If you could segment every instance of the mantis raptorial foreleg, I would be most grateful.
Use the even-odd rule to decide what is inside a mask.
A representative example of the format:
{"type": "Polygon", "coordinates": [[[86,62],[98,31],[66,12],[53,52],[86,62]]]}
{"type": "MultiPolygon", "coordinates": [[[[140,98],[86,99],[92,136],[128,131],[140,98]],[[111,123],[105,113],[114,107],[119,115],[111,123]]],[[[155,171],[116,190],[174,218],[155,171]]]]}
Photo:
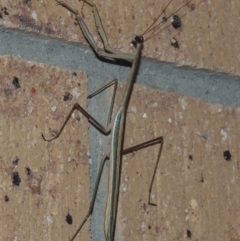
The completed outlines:
{"type": "Polygon", "coordinates": [[[93,9],[94,16],[97,29],[103,41],[104,48],[103,49],[98,47],[96,42],[93,37],[84,21],[81,16],[78,12],[77,10],[67,3],[63,1],[60,1],[56,0],[59,5],[61,5],[66,8],[70,11],[75,15],[79,25],[84,35],[98,56],[107,59],[114,60],[119,59],[127,61],[132,62],[134,57],[132,55],[124,53],[113,48],[109,46],[107,36],[106,34],[103,26],[97,9],[95,5],[92,1],[88,0],[79,0],[85,2],[90,5],[93,9]]]}

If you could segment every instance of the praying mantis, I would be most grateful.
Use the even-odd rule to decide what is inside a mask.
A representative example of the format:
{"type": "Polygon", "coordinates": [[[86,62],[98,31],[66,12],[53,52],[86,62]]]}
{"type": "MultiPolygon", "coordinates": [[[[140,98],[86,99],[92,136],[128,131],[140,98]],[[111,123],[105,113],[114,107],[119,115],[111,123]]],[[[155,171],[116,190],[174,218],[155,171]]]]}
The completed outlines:
{"type": "MultiPolygon", "coordinates": [[[[103,42],[104,48],[99,48],[83,19],[76,9],[64,1],[57,0],[56,2],[61,5],[74,14],[81,29],[85,37],[97,55],[102,58],[115,61],[116,60],[123,60],[131,63],[132,65],[130,73],[127,82],[124,94],[118,110],[113,119],[112,116],[113,106],[117,88],[117,80],[115,79],[92,94],[87,97],[91,98],[113,85],[114,86],[113,97],[110,105],[110,109],[107,123],[107,127],[104,127],[77,103],[75,103],[65,120],[57,135],[50,139],[46,139],[42,133],[43,140],[50,142],[59,137],[72,114],[76,110],[80,111],[88,120],[89,122],[105,135],[109,135],[109,145],[101,161],[89,209],[83,220],[73,235],[69,240],[73,241],[76,237],[91,214],[92,214],[99,184],[104,166],[106,160],[110,160],[110,168],[108,194],[106,209],[104,230],[106,241],[114,241],[115,237],[116,221],[118,206],[119,189],[120,183],[122,156],[125,154],[137,151],[146,147],[159,144],[159,149],[150,185],[148,196],[148,204],[157,206],[151,202],[150,198],[151,196],[152,188],[155,178],[163,147],[164,140],[162,136],[156,138],[134,146],[124,149],[124,137],[127,111],[140,61],[143,44],[147,39],[144,39],[143,34],[134,38],[132,43],[136,48],[136,52],[134,56],[119,51],[109,46],[107,37],[104,29],[97,9],[94,3],[90,0],[82,0],[93,8],[93,12],[97,29],[103,42]]],[[[166,17],[156,26],[151,25],[149,29],[144,34],[153,30],[164,22],[193,0],[190,0],[175,12],[166,18],[166,17]]],[[[173,0],[170,0],[164,11],[173,0]]],[[[160,18],[160,14],[156,21],[160,18]]]]}

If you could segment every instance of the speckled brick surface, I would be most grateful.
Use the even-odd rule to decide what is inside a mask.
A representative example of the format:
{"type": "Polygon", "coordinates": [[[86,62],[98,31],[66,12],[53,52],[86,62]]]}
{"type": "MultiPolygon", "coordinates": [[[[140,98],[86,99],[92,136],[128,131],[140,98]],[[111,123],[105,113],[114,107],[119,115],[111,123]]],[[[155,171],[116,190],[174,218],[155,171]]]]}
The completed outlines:
{"type": "MultiPolygon", "coordinates": [[[[0,141],[0,167],[1,173],[0,177],[1,209],[2,217],[0,223],[1,240],[59,240],[60,235],[62,240],[66,240],[76,229],[83,215],[88,207],[89,189],[89,153],[88,144],[87,121],[77,113],[71,119],[59,139],[49,143],[45,142],[41,136],[42,132],[48,139],[56,134],[75,101],[80,102],[86,109],[86,96],[87,78],[83,72],[67,70],[14,58],[4,55],[0,60],[0,78],[1,82],[0,93],[0,141]],[[73,224],[69,225],[65,220],[68,213],[73,216],[73,224]],[[63,101],[66,95],[70,95],[70,99],[63,101]]],[[[81,234],[88,240],[87,229],[81,234]]]]}
{"type": "MultiPolygon", "coordinates": [[[[128,111],[124,146],[128,147],[162,135],[164,139],[164,145],[151,198],[158,206],[147,206],[148,190],[158,149],[156,146],[123,157],[122,172],[116,234],[116,241],[143,240],[165,241],[173,240],[236,241],[240,239],[238,210],[240,205],[239,200],[239,126],[237,121],[240,115],[239,108],[217,104],[210,104],[200,100],[156,89],[135,85],[128,111]]],[[[90,56],[87,65],[91,67],[87,73],[70,69],[66,69],[6,56],[0,56],[0,103],[1,127],[0,131],[1,205],[3,217],[0,222],[0,231],[2,240],[67,240],[76,229],[86,212],[89,202],[89,160],[94,164],[91,175],[101,159],[93,155],[101,156],[102,138],[92,134],[96,144],[89,144],[88,121],[80,114],[75,112],[59,139],[50,143],[43,142],[41,132],[48,136],[56,134],[73,104],[77,102],[86,108],[87,92],[87,76],[92,77],[91,89],[96,89],[102,79],[101,72],[109,72],[109,77],[115,74],[121,76],[120,80],[126,79],[122,70],[117,72],[106,70],[101,61],[102,66],[95,68],[90,65],[90,56]],[[69,224],[65,221],[68,214],[73,218],[73,225],[69,224]]],[[[239,75],[239,36],[238,17],[239,1],[218,1],[194,0],[178,14],[182,20],[182,27],[176,30],[168,25],[153,38],[145,43],[143,55],[160,60],[188,66],[239,75]],[[179,50],[171,46],[172,37],[179,41],[179,50]]],[[[0,24],[7,28],[14,28],[47,36],[50,43],[52,37],[88,45],[73,15],[54,1],[11,1],[1,0],[0,24]]],[[[129,46],[132,36],[143,32],[162,10],[168,1],[127,1],[107,0],[96,3],[111,46],[134,54],[134,50],[129,46]]],[[[99,229],[103,234],[105,202],[100,205],[101,215],[96,211],[90,235],[87,224],[76,240],[104,240],[104,235],[100,236],[99,229]]],[[[100,42],[94,23],[91,7],[72,0],[67,2],[77,8],[95,36],[96,41],[100,42]]],[[[166,12],[166,16],[186,2],[182,0],[173,2],[166,12]]],[[[106,115],[101,102],[96,100],[94,106],[95,114],[106,115]]],[[[177,89],[184,80],[181,73],[181,78],[178,83],[165,87],[169,91],[177,89]]],[[[149,68],[142,70],[140,79],[152,74],[156,70],[149,68]]],[[[116,106],[120,101],[125,85],[119,84],[116,106]]],[[[215,94],[214,84],[205,91],[206,96],[215,94]]],[[[107,191],[108,177],[103,173],[104,186],[107,191]]],[[[36,56],[41,55],[41,49],[35,48],[36,56]]],[[[88,57],[88,50],[84,49],[83,59],[88,57]]],[[[110,101],[112,91],[108,91],[106,99],[110,101]]],[[[240,86],[234,78],[236,89],[240,86]]],[[[228,83],[221,90],[228,89],[228,83]]],[[[99,197],[96,206],[101,202],[99,197]]],[[[222,98],[230,97],[223,94],[222,98]]]]}

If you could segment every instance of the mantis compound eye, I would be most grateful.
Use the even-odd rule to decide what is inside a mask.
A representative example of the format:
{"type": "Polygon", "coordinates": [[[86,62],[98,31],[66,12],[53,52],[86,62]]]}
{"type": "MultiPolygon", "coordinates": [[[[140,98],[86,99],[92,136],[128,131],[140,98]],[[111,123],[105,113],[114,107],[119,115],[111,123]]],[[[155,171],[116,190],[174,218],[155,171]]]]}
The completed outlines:
{"type": "Polygon", "coordinates": [[[132,41],[131,44],[136,48],[138,44],[143,43],[144,42],[144,38],[145,37],[136,35],[132,41]]]}

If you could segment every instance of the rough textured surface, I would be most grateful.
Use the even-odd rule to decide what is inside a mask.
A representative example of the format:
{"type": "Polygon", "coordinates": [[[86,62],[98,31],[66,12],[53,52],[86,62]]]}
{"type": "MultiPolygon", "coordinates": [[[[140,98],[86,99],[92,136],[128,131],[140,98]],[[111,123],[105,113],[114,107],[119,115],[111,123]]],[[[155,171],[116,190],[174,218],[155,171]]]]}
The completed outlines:
{"type": "MultiPolygon", "coordinates": [[[[73,71],[61,69],[20,59],[5,56],[0,58],[0,78],[1,82],[0,93],[0,126],[0,171],[1,213],[2,217],[0,222],[1,232],[1,240],[58,240],[59,236],[65,241],[76,229],[88,206],[89,191],[89,170],[87,121],[76,112],[74,119],[70,120],[64,132],[60,138],[50,143],[44,142],[41,136],[42,131],[49,138],[57,132],[74,102],[79,101],[82,105],[86,105],[86,75],[78,71],[73,76],[73,71]],[[68,213],[73,216],[73,224],[69,225],[65,220],[68,213]],[[69,92],[73,100],[63,101],[65,92],[69,92]],[[14,80],[15,86],[11,84],[14,80]],[[5,196],[9,198],[7,202],[5,196]]],[[[85,230],[82,234],[85,240],[90,240],[85,230]]]]}
{"type": "Polygon", "coordinates": [[[148,89],[135,85],[134,92],[129,106],[124,147],[128,147],[160,136],[164,136],[164,146],[157,173],[157,178],[153,190],[152,201],[156,203],[157,207],[147,205],[148,197],[148,190],[159,146],[153,147],[124,156],[123,160],[119,215],[118,220],[122,240],[187,240],[187,229],[192,233],[191,240],[203,240],[207,241],[214,240],[240,240],[239,226],[240,222],[239,217],[236,213],[239,209],[238,188],[240,184],[239,175],[239,145],[238,140],[239,126],[236,121],[240,116],[240,109],[226,108],[220,105],[212,105],[186,97],[155,90],[148,89]],[[225,160],[223,153],[229,149],[231,159],[225,160]]]}
{"type": "MultiPolygon", "coordinates": [[[[231,92],[226,76],[208,72],[203,79],[200,70],[190,73],[171,68],[161,76],[156,71],[160,63],[150,62],[139,70],[138,83],[150,82],[149,86],[192,96],[215,104],[211,104],[167,92],[136,86],[128,111],[125,145],[127,147],[163,135],[165,143],[152,196],[158,207],[147,206],[148,189],[158,148],[154,147],[131,154],[123,158],[122,177],[116,236],[116,240],[190,240],[198,241],[227,240],[236,241],[240,239],[239,218],[236,214],[239,209],[238,189],[239,184],[238,137],[239,108],[234,99],[238,99],[239,92],[231,92]],[[224,160],[223,152],[229,150],[231,154],[231,160],[224,160]],[[150,74],[160,85],[151,84],[150,74]],[[221,76],[222,89],[216,85],[221,76]],[[194,80],[189,86],[186,81],[194,80]]],[[[69,123],[63,135],[57,140],[49,144],[42,142],[41,133],[50,134],[58,130],[72,105],[76,101],[85,107],[87,89],[85,85],[86,76],[78,71],[76,77],[72,74],[73,70],[64,70],[22,60],[4,57],[1,62],[1,165],[2,224],[3,240],[66,240],[75,230],[87,210],[89,199],[89,164],[88,159],[92,160],[91,174],[93,184],[98,169],[97,165],[104,151],[102,136],[91,127],[90,133],[91,143],[91,155],[89,156],[87,120],[77,113],[69,123]],[[66,90],[73,95],[73,100],[65,102],[62,100],[66,90]],[[21,88],[17,89],[11,84],[14,76],[18,77],[21,88]],[[73,216],[73,226],[68,225],[64,219],[68,213],[73,216]],[[18,165],[12,163],[16,156],[20,159],[18,165]]],[[[238,17],[239,1],[205,1],[195,0],[178,14],[182,18],[183,26],[176,31],[170,26],[165,27],[156,37],[146,42],[143,54],[164,61],[174,62],[180,65],[187,65],[235,74],[239,74],[239,46],[236,42],[239,34],[238,17]],[[177,38],[181,49],[175,49],[169,45],[172,37],[177,38]]],[[[53,1],[9,1],[1,0],[0,23],[7,27],[21,29],[46,35],[48,43],[42,45],[35,38],[31,39],[25,58],[75,69],[84,66],[91,83],[87,90],[91,93],[108,81],[104,78],[118,77],[122,80],[127,78],[130,69],[120,68],[116,70],[112,65],[100,61],[94,58],[99,65],[92,61],[93,57],[86,48],[79,50],[80,62],[76,58],[71,62],[76,50],[71,45],[60,43],[56,52],[53,46],[56,42],[53,37],[87,44],[72,15],[53,1]],[[55,59],[63,58],[65,65],[55,59]],[[69,46],[67,56],[63,50],[69,46]]],[[[129,45],[133,33],[141,33],[153,20],[169,1],[125,1],[107,0],[96,3],[111,45],[127,52],[133,52],[129,45]]],[[[103,227],[105,204],[103,196],[107,191],[107,167],[103,175],[102,191],[98,195],[90,232],[94,241],[105,241],[103,227]]],[[[91,30],[96,33],[90,7],[76,1],[68,1],[82,13],[91,30]]],[[[107,106],[97,97],[88,108],[97,117],[105,117],[107,106]]],[[[76,240],[90,240],[86,225],[76,240]]],[[[186,1],[174,1],[166,14],[173,11],[186,1]]],[[[234,78],[230,87],[239,90],[238,78],[234,78]]],[[[124,86],[119,87],[117,104],[122,95],[124,86]]],[[[17,51],[11,55],[17,56],[21,51],[17,51]]],[[[170,66],[162,65],[161,70],[170,66]]],[[[12,45],[5,45],[10,50],[12,45]]],[[[107,92],[109,101],[111,93],[107,92]]]]}
{"type": "MultiPolygon", "coordinates": [[[[150,57],[163,61],[174,62],[180,65],[186,65],[239,75],[239,67],[238,69],[240,47],[237,41],[240,33],[238,26],[238,11],[240,4],[239,0],[227,1],[221,1],[193,0],[188,6],[182,9],[178,14],[182,20],[182,27],[175,31],[169,24],[161,29],[158,35],[145,43],[144,55],[150,57]],[[180,49],[176,49],[170,46],[172,38],[176,38],[180,45],[180,49]]],[[[44,34],[53,37],[57,37],[76,42],[86,43],[83,36],[72,15],[61,6],[57,6],[55,1],[12,1],[2,0],[1,7],[7,7],[7,15],[2,10],[0,22],[7,27],[19,28],[44,34]]],[[[170,0],[160,1],[142,1],[126,0],[122,1],[114,0],[107,0],[105,1],[95,1],[111,46],[118,48],[126,52],[132,52],[130,44],[133,34],[141,34],[157,17],[170,0]]],[[[89,27],[97,36],[91,9],[88,5],[72,0],[66,1],[81,12],[89,27]]],[[[166,12],[166,16],[174,12],[188,0],[172,1],[166,12]]]]}
{"type": "MultiPolygon", "coordinates": [[[[81,71],[85,71],[88,75],[88,92],[91,93],[105,84],[112,79],[116,78],[122,81],[127,81],[130,70],[130,66],[125,66],[120,64],[116,64],[100,60],[89,47],[78,44],[68,43],[55,38],[50,39],[37,34],[30,34],[23,31],[8,29],[0,26],[0,55],[10,55],[23,58],[29,60],[58,66],[64,68],[77,69],[81,71]]],[[[142,57],[136,83],[153,88],[175,93],[203,100],[210,103],[216,104],[220,104],[224,106],[231,106],[240,107],[240,76],[231,76],[227,74],[208,71],[186,67],[178,67],[174,64],[170,63],[161,63],[152,59],[142,57]]],[[[100,113],[108,111],[103,109],[104,104],[100,105],[96,101],[95,108],[91,113],[100,113]]],[[[91,102],[89,108],[92,106],[91,102]]]]}

